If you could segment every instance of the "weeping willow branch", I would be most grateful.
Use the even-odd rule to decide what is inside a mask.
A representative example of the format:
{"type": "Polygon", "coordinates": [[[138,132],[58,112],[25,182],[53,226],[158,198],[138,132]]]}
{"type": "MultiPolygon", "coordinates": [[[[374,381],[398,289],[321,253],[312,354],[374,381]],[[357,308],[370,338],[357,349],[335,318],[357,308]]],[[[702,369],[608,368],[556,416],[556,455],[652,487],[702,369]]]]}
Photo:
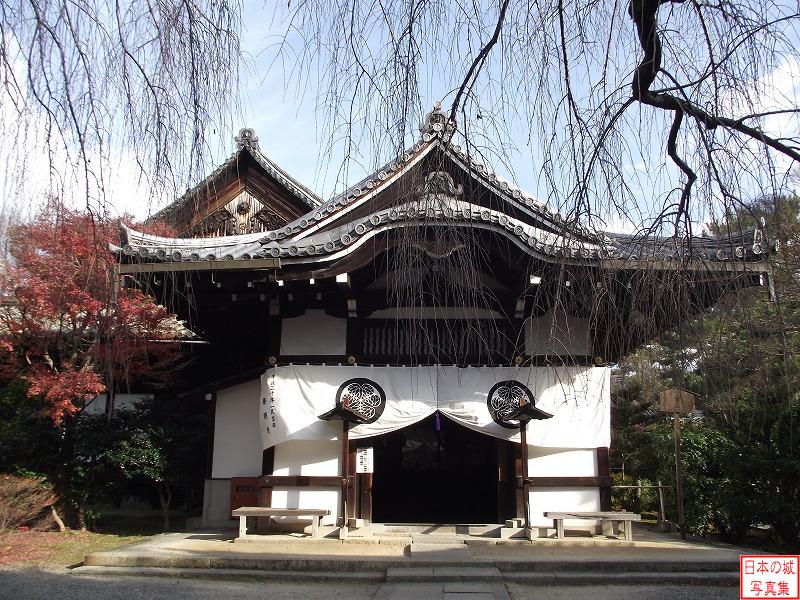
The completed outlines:
{"type": "MultiPolygon", "coordinates": [[[[760,129],[746,125],[743,121],[776,113],[778,111],[768,111],[737,119],[712,114],[686,99],[664,92],[654,92],[649,90],[661,69],[662,55],[662,46],[658,26],[657,12],[660,6],[666,2],[681,3],[687,0],[631,0],[629,7],[629,14],[635,23],[644,56],[633,77],[632,86],[633,98],[644,104],[675,113],[670,131],[667,148],[668,155],[687,177],[687,182],[683,190],[678,211],[679,216],[686,210],[692,186],[697,178],[695,172],[677,154],[676,142],[684,114],[690,116],[709,130],[722,127],[741,133],[776,150],[795,161],[800,161],[800,152],[795,148],[765,133],[760,129]]],[[[716,64],[711,70],[716,72],[716,64]]]]}
{"type": "Polygon", "coordinates": [[[496,25],[492,36],[480,50],[472,62],[457,92],[452,104],[450,112],[450,120],[454,122],[462,97],[467,90],[472,88],[492,49],[499,39],[501,31],[502,31],[509,0],[503,0],[500,9],[496,25]]]}

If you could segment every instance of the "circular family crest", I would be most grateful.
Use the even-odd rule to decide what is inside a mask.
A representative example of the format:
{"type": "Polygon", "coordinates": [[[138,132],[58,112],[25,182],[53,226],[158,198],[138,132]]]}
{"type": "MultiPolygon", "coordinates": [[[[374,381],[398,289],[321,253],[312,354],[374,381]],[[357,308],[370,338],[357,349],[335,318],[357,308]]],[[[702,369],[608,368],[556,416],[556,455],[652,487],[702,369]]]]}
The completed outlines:
{"type": "Polygon", "coordinates": [[[343,404],[353,411],[363,416],[365,423],[373,423],[380,417],[384,410],[386,402],[385,391],[375,382],[365,378],[354,378],[343,383],[337,391],[336,400],[337,405],[343,404]]]}
{"type": "Polygon", "coordinates": [[[487,398],[487,407],[494,422],[503,427],[511,429],[515,429],[519,427],[519,422],[515,420],[511,421],[505,420],[507,416],[520,407],[520,403],[534,403],[534,397],[528,387],[518,381],[510,380],[499,382],[492,387],[489,392],[487,398]]]}

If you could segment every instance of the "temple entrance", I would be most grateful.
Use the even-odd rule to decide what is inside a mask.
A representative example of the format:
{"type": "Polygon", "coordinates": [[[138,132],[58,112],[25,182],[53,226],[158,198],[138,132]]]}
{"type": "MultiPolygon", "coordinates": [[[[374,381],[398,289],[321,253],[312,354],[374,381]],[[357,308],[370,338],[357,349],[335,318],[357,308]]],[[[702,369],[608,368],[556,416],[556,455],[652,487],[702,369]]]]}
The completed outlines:
{"type": "Polygon", "coordinates": [[[513,454],[506,451],[509,443],[474,431],[457,424],[442,415],[438,419],[433,415],[415,424],[394,432],[374,438],[374,461],[375,467],[372,492],[373,521],[388,523],[496,523],[504,511],[504,491],[507,486],[500,474],[507,468],[497,468],[513,454]]]}

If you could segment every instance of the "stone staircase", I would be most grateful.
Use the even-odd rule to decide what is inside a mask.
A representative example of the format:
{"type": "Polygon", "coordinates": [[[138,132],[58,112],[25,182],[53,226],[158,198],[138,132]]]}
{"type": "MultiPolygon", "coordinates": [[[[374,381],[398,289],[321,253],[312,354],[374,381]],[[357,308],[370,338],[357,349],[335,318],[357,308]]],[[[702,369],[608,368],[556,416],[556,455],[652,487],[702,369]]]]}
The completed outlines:
{"type": "Polygon", "coordinates": [[[733,548],[715,552],[710,548],[661,550],[604,544],[605,548],[571,547],[554,541],[500,540],[497,536],[498,525],[402,525],[384,524],[349,528],[347,538],[341,541],[331,527],[331,537],[323,539],[293,538],[289,536],[264,536],[264,540],[232,540],[228,537],[202,539],[196,534],[171,534],[130,546],[88,555],[83,566],[71,571],[76,575],[134,575],[325,581],[366,581],[399,584],[403,582],[444,584],[448,583],[481,582],[493,585],[504,582],[528,583],[546,585],[673,582],[712,585],[738,585],[738,556],[733,548]]]}

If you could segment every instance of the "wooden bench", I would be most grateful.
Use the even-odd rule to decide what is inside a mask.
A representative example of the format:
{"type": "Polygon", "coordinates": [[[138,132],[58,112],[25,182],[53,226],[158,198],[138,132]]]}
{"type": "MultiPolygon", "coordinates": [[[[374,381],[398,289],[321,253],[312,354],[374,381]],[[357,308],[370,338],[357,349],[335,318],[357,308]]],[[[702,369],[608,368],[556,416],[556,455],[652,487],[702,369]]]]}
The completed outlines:
{"type": "Polygon", "coordinates": [[[544,512],[546,518],[553,519],[556,532],[556,539],[564,539],[564,519],[592,519],[601,521],[602,527],[603,535],[618,535],[620,526],[624,527],[625,537],[626,541],[632,541],[632,521],[641,521],[641,515],[627,512],[612,512],[544,512]]]}
{"type": "Polygon", "coordinates": [[[316,538],[319,537],[319,528],[321,518],[330,514],[330,511],[326,509],[304,509],[282,508],[260,507],[241,507],[232,511],[232,516],[239,516],[239,538],[244,538],[247,534],[247,517],[267,517],[267,530],[271,530],[271,525],[272,517],[281,516],[290,516],[294,517],[305,516],[310,516],[312,519],[312,537],[316,538]]]}

